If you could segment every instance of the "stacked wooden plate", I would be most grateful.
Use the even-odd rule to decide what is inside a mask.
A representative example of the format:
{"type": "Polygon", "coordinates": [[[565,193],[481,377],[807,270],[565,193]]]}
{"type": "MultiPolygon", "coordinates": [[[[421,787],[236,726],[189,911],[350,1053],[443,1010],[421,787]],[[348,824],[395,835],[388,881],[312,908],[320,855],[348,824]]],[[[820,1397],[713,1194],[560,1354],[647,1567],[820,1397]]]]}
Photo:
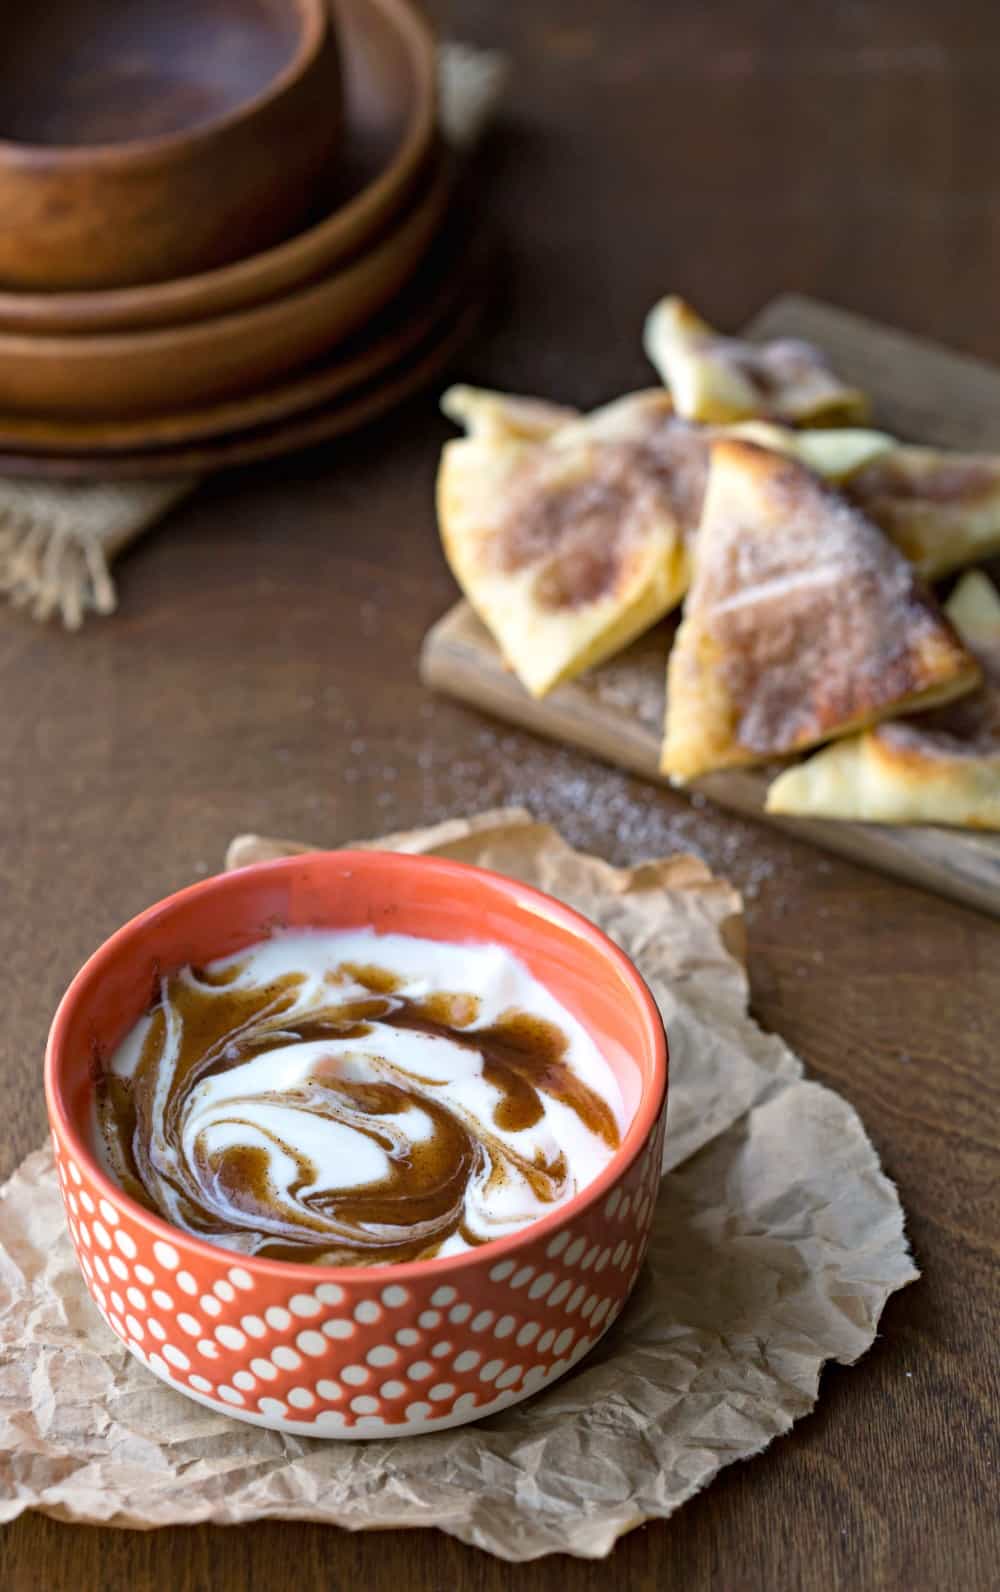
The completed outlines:
{"type": "Polygon", "coordinates": [[[473,253],[450,204],[455,176],[436,132],[436,47],[412,0],[169,0],[95,0],[86,8],[61,0],[60,60],[54,63],[32,21],[18,22],[0,76],[0,206],[18,221],[0,239],[0,473],[69,478],[183,473],[266,457],[336,435],[379,413],[437,372],[467,330],[475,302],[473,253]]]}

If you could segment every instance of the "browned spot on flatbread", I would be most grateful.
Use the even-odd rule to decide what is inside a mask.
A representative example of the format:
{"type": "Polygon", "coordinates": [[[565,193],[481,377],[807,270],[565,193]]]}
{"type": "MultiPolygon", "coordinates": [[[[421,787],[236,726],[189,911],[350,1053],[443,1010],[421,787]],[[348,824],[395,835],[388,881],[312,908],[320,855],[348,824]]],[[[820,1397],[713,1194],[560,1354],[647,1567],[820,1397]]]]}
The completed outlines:
{"type": "Polygon", "coordinates": [[[895,757],[920,762],[927,756],[975,760],[990,757],[1000,757],[1000,647],[989,648],[973,647],[972,651],[983,666],[984,684],[975,691],[951,703],[902,719],[882,724],[875,733],[895,757]]]}

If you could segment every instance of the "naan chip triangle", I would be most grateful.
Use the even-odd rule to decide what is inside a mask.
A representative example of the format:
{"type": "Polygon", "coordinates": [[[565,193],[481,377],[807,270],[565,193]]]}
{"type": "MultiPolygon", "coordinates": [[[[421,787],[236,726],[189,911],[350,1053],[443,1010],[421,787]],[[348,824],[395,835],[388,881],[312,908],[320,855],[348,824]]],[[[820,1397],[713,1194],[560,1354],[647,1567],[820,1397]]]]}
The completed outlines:
{"type": "Polygon", "coordinates": [[[980,671],[906,560],[870,521],[797,461],[737,439],[715,442],[696,543],[693,580],[669,661],[666,727],[661,767],[679,783],[716,769],[762,762],[850,733],[888,715],[951,699],[977,684],[980,671]]]}
{"type": "Polygon", "coordinates": [[[825,354],[807,342],[787,337],[759,345],[719,334],[679,297],[669,296],[660,301],[647,316],[643,340],[646,353],[671,393],[678,416],[687,420],[721,424],[759,417],[797,425],[854,423],[865,418],[868,407],[864,394],[840,380],[831,369],[825,354]]]}
{"type": "Polygon", "coordinates": [[[1000,830],[1000,597],[991,582],[979,571],[965,574],[944,609],[965,643],[977,656],[983,668],[983,686],[956,702],[903,720],[892,720],[823,749],[806,761],[783,772],[769,787],[766,803],[768,812],[799,816],[906,824],[940,824],[1000,830]]]}
{"type": "Polygon", "coordinates": [[[846,489],[852,500],[889,535],[926,578],[935,580],[964,565],[1000,553],[1000,455],[949,452],[926,447],[899,445],[871,460],[848,480],[846,489]]]}
{"type": "Polygon", "coordinates": [[[445,445],[438,477],[436,501],[445,555],[467,599],[492,632],[506,658],[528,691],[538,697],[622,648],[680,602],[689,580],[689,539],[700,515],[709,445],[705,432],[676,420],[668,393],[656,389],[631,395],[553,428],[546,436],[525,435],[524,402],[487,395],[451,397],[447,408],[470,424],[472,434],[445,445]]]}

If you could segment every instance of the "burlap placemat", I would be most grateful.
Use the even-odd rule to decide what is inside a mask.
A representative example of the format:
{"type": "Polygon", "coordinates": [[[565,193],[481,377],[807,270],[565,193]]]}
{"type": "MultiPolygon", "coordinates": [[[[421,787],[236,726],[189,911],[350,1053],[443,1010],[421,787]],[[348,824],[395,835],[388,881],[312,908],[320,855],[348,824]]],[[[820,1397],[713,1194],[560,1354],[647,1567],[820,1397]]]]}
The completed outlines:
{"type": "MultiPolygon", "coordinates": [[[[523,1561],[554,1551],[593,1557],[608,1553],[618,1536],[649,1518],[668,1516],[730,1461],[754,1455],[814,1406],[823,1362],[852,1363],[871,1345],[886,1298],[917,1275],[904,1238],[901,1205],[853,1108],[832,1091],[803,1079],[801,1063],[778,1037],[765,1035],[748,1016],[739,897],[692,857],[674,857],[622,871],[572,850],[552,829],[507,811],[382,840],[381,846],[434,853],[497,868],[559,895],[600,924],[637,962],[661,1007],[671,1041],[671,1078],[664,1178],[647,1266],[626,1312],[580,1366],[550,1390],[485,1422],[422,1438],[349,1444],[287,1436],[242,1425],[188,1401],[152,1377],[104,1326],[86,1292],[67,1237],[49,1148],[31,1155],[0,1193],[0,1520],[34,1508],[63,1519],[137,1527],[204,1521],[231,1523],[273,1517],[324,1521],[351,1529],[432,1525],[508,1560],[523,1561]]],[[[230,865],[297,848],[244,836],[231,847],[230,865]]]]}

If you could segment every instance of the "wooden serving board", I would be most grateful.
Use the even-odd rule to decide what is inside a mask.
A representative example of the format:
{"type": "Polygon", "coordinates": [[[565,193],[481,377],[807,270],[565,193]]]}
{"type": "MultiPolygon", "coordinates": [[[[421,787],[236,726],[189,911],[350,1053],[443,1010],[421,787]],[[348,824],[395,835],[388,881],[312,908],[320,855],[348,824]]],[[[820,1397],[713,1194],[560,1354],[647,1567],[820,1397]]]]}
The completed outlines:
{"type": "MultiPolygon", "coordinates": [[[[459,603],[429,632],[423,647],[420,672],[427,685],[540,734],[578,748],[659,783],[667,783],[658,768],[665,689],[665,664],[672,628],[670,621],[658,626],[617,657],[541,700],[531,699],[505,665],[494,642],[466,603],[459,603]]],[[[749,337],[802,336],[828,351],[837,372],[872,395],[875,408],[873,423],[910,440],[970,449],[1000,449],[1000,370],[822,303],[788,295],[771,302],[748,327],[749,337]]],[[[697,781],[697,788],[722,806],[792,832],[827,849],[1000,916],[1000,836],[934,827],[903,827],[778,817],[763,812],[763,800],[771,775],[767,770],[724,771],[697,781]]]]}

